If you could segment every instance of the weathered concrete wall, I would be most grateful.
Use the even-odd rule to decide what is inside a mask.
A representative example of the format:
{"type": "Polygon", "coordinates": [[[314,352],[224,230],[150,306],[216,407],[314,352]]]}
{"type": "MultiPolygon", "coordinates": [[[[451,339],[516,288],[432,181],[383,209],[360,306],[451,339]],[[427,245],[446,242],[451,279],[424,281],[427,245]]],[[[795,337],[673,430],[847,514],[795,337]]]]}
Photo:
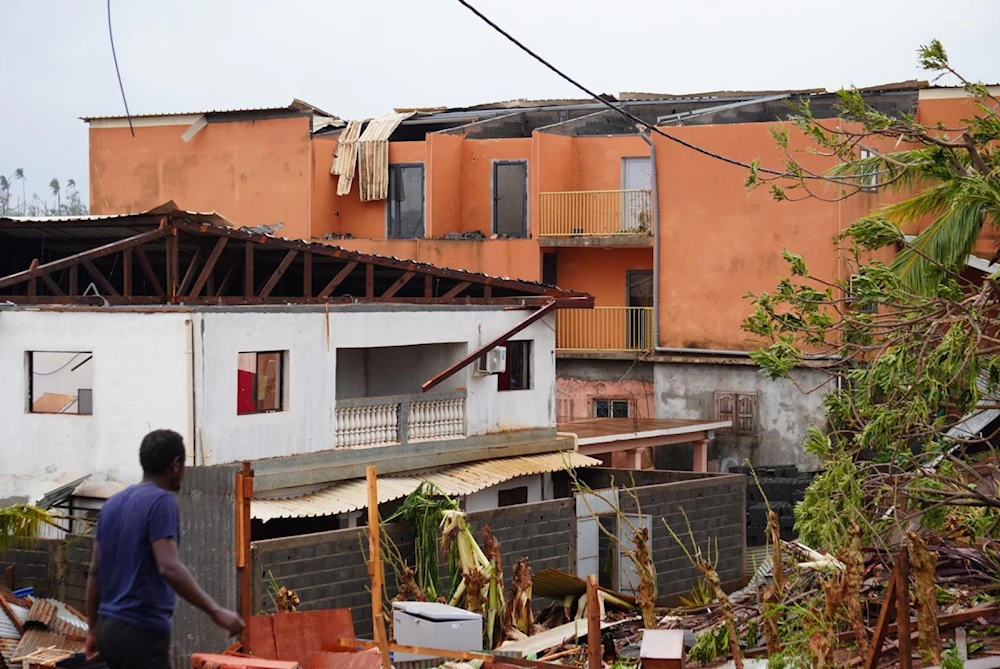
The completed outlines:
{"type": "Polygon", "coordinates": [[[807,428],[814,424],[826,427],[825,415],[822,404],[824,393],[834,388],[829,384],[809,394],[803,392],[831,382],[826,374],[815,370],[799,369],[792,374],[799,387],[788,381],[767,379],[755,365],[657,363],[654,370],[656,413],[658,418],[685,419],[715,418],[715,391],[756,392],[758,396],[758,435],[754,437],[737,437],[717,434],[709,452],[710,466],[716,469],[728,463],[739,464],[748,459],[755,465],[796,465],[801,470],[815,469],[819,464],[804,452],[802,444],[807,428]]]}
{"type": "MultiPolygon", "coordinates": [[[[272,575],[278,584],[295,590],[300,596],[302,611],[330,608],[351,608],[356,634],[364,638],[370,638],[372,630],[370,584],[365,559],[368,549],[367,529],[346,529],[294,537],[254,542],[253,569],[257,577],[253,596],[254,612],[275,612],[268,590],[272,575]]],[[[390,524],[383,527],[383,531],[391,537],[401,555],[409,564],[413,565],[413,537],[408,525],[390,524]]],[[[396,581],[391,570],[387,565],[386,574],[387,595],[390,599],[396,596],[396,581]]]]}
{"type": "Polygon", "coordinates": [[[598,360],[559,358],[556,364],[557,413],[559,420],[589,418],[594,417],[593,399],[597,398],[608,399],[625,399],[630,401],[630,417],[655,418],[654,381],[652,364],[643,362],[612,360],[598,360]]]}
{"type": "Polygon", "coordinates": [[[65,539],[43,539],[0,554],[0,576],[9,565],[14,567],[14,589],[33,587],[37,596],[59,599],[83,611],[86,582],[92,547],[92,539],[88,536],[70,536],[65,539]]]}

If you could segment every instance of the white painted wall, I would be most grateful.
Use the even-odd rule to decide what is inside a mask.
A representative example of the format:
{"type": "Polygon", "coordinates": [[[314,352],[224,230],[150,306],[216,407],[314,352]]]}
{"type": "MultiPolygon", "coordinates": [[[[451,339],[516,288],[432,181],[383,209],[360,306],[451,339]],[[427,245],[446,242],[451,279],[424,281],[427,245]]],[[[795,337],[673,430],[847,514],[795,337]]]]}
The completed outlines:
{"type": "Polygon", "coordinates": [[[535,503],[553,499],[551,474],[534,474],[515,478],[487,489],[474,493],[465,497],[465,512],[470,513],[492,510],[498,508],[498,495],[500,491],[523,487],[528,487],[528,494],[527,503],[535,503]]]}
{"type": "MultiPolygon", "coordinates": [[[[493,308],[471,309],[354,305],[323,310],[311,308],[139,312],[126,310],[61,311],[20,308],[0,309],[0,499],[25,495],[34,500],[47,491],[85,474],[130,484],[141,476],[137,452],[142,437],[151,429],[168,428],[182,432],[197,464],[215,464],[330,450],[335,432],[336,356],[337,348],[387,347],[439,343],[454,344],[456,359],[519,323],[529,312],[493,308]],[[26,351],[93,351],[94,412],[93,416],[27,414],[26,351]],[[237,416],[237,359],[240,352],[286,350],[284,412],[237,416]]],[[[472,436],[511,430],[555,427],[554,318],[548,317],[524,330],[517,338],[534,340],[533,388],[525,391],[498,392],[496,376],[474,377],[471,365],[459,372],[448,386],[467,388],[467,433],[472,436]]]]}
{"type": "MultiPolygon", "coordinates": [[[[376,309],[369,305],[330,308],[329,316],[317,309],[203,311],[195,315],[196,349],[196,413],[199,459],[203,453],[210,464],[314,452],[331,449],[335,427],[335,402],[337,379],[337,349],[394,347],[465,342],[454,348],[455,360],[518,323],[529,312],[498,309],[471,310],[394,305],[376,309]],[[236,365],[238,352],[286,350],[285,412],[238,416],[236,412],[236,365]]],[[[554,319],[549,317],[524,330],[517,338],[534,340],[533,389],[498,393],[496,376],[474,377],[471,364],[440,389],[467,388],[467,432],[470,436],[520,429],[555,427],[554,319]]],[[[401,362],[385,365],[378,389],[386,394],[406,393],[408,386],[395,391],[386,380],[401,362]]]]}
{"type": "Polygon", "coordinates": [[[190,314],[174,312],[151,314],[112,312],[64,312],[0,308],[0,499],[23,496],[33,500],[54,488],[94,471],[100,477],[132,483],[142,477],[137,452],[142,438],[150,429],[169,428],[185,433],[188,423],[189,385],[187,377],[190,314]],[[26,351],[92,351],[93,415],[57,414],[29,414],[26,351]]]}

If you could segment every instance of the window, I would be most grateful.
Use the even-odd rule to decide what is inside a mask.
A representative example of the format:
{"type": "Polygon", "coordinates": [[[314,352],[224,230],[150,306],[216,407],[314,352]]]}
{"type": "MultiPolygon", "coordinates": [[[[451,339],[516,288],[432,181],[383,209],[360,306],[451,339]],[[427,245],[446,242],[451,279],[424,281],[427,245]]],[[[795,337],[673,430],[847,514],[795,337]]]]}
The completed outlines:
{"type": "Polygon", "coordinates": [[[519,487],[498,491],[498,507],[504,507],[528,503],[528,489],[526,485],[519,487]]]}
{"type": "Polygon", "coordinates": [[[389,166],[388,201],[388,237],[393,239],[424,238],[424,166],[420,164],[399,164],[389,166]]]}
{"type": "MultiPolygon", "coordinates": [[[[860,173],[860,181],[862,185],[861,191],[866,192],[877,192],[877,166],[872,165],[870,166],[861,166],[860,173]]],[[[873,154],[867,149],[862,148],[860,151],[860,159],[865,160],[873,157],[873,154]]]]}
{"type": "Polygon", "coordinates": [[[242,415],[280,411],[284,410],[284,352],[242,352],[238,354],[238,381],[237,414],[242,415]]]}
{"type": "Polygon", "coordinates": [[[732,421],[732,427],[716,430],[720,434],[739,436],[756,436],[758,421],[758,400],[757,393],[715,392],[716,406],[716,416],[718,421],[732,421]]]}
{"type": "Polygon", "coordinates": [[[28,382],[28,409],[29,413],[91,415],[93,411],[93,356],[91,352],[36,352],[27,352],[28,382]]]}
{"type": "Polygon", "coordinates": [[[602,399],[594,398],[593,405],[594,416],[598,418],[629,418],[629,408],[630,404],[628,400],[602,399]]]}
{"type": "Polygon", "coordinates": [[[532,341],[509,341],[506,345],[506,371],[498,375],[498,390],[504,391],[513,390],[526,390],[531,388],[531,359],[532,341]]]}

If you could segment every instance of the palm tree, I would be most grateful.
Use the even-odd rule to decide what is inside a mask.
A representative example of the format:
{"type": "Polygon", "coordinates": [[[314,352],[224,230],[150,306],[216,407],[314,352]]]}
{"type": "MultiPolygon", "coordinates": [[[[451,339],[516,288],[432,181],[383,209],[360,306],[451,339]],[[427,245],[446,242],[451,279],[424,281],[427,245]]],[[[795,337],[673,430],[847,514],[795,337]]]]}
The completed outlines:
{"type": "Polygon", "coordinates": [[[22,504],[6,507],[0,507],[0,554],[14,546],[37,539],[39,529],[43,525],[54,525],[54,520],[47,510],[31,505],[22,504]]]}
{"type": "Polygon", "coordinates": [[[75,179],[70,178],[67,182],[67,188],[72,191],[76,189],[76,186],[75,179]]]}
{"type": "Polygon", "coordinates": [[[60,193],[60,184],[58,179],[54,178],[50,181],[49,188],[52,193],[56,198],[56,206],[55,211],[57,215],[60,210],[61,206],[60,193]]]}
{"type": "Polygon", "coordinates": [[[26,193],[25,184],[25,177],[24,173],[23,168],[17,168],[14,173],[14,179],[22,181],[22,214],[25,213],[27,205],[26,193]]]}
{"type": "Polygon", "coordinates": [[[0,205],[2,205],[2,209],[0,209],[0,213],[7,214],[8,212],[10,193],[10,183],[6,176],[0,174],[0,205]]]}

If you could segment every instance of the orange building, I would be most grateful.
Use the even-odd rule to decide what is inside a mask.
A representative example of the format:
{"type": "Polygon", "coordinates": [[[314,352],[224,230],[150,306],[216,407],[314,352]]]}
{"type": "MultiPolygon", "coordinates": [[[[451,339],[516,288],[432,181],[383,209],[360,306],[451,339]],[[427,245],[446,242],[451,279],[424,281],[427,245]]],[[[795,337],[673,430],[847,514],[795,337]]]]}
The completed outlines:
{"type": "MultiPolygon", "coordinates": [[[[731,421],[733,426],[718,432],[708,458],[723,468],[749,458],[758,464],[811,466],[800,445],[808,425],[823,422],[822,391],[804,395],[794,384],[764,380],[746,354],[755,347],[739,326],[751,309],[745,294],[773,289],[786,270],[779,254],[785,248],[805,256],[814,274],[845,280],[848,269],[839,262],[831,240],[861,215],[889,200],[877,189],[836,204],[822,201],[775,202],[764,189],[749,194],[743,186],[748,170],[708,154],[774,168],[785,164],[769,129],[788,115],[790,100],[808,98],[817,118],[836,118],[836,96],[821,90],[676,96],[622,95],[619,105],[680,141],[640,132],[633,121],[595,101],[515,101],[459,109],[402,111],[364,122],[348,122],[299,101],[285,108],[134,117],[135,139],[123,118],[86,118],[90,125],[91,211],[96,214],[147,210],[171,199],[187,210],[214,210],[245,226],[279,226],[276,235],[325,241],[342,247],[496,275],[548,282],[594,294],[597,309],[561,312],[557,325],[559,414],[568,422],[597,417],[731,421]]],[[[923,122],[955,121],[975,111],[962,90],[909,82],[865,90],[867,103],[890,114],[911,113],[923,122]]],[[[801,369],[796,379],[801,388],[821,386],[828,378],[817,370],[801,369]]],[[[662,465],[682,466],[687,453],[670,448],[662,465]]],[[[828,166],[822,158],[799,153],[819,171],[828,166]]],[[[793,134],[793,149],[807,143],[793,134]]]]}

